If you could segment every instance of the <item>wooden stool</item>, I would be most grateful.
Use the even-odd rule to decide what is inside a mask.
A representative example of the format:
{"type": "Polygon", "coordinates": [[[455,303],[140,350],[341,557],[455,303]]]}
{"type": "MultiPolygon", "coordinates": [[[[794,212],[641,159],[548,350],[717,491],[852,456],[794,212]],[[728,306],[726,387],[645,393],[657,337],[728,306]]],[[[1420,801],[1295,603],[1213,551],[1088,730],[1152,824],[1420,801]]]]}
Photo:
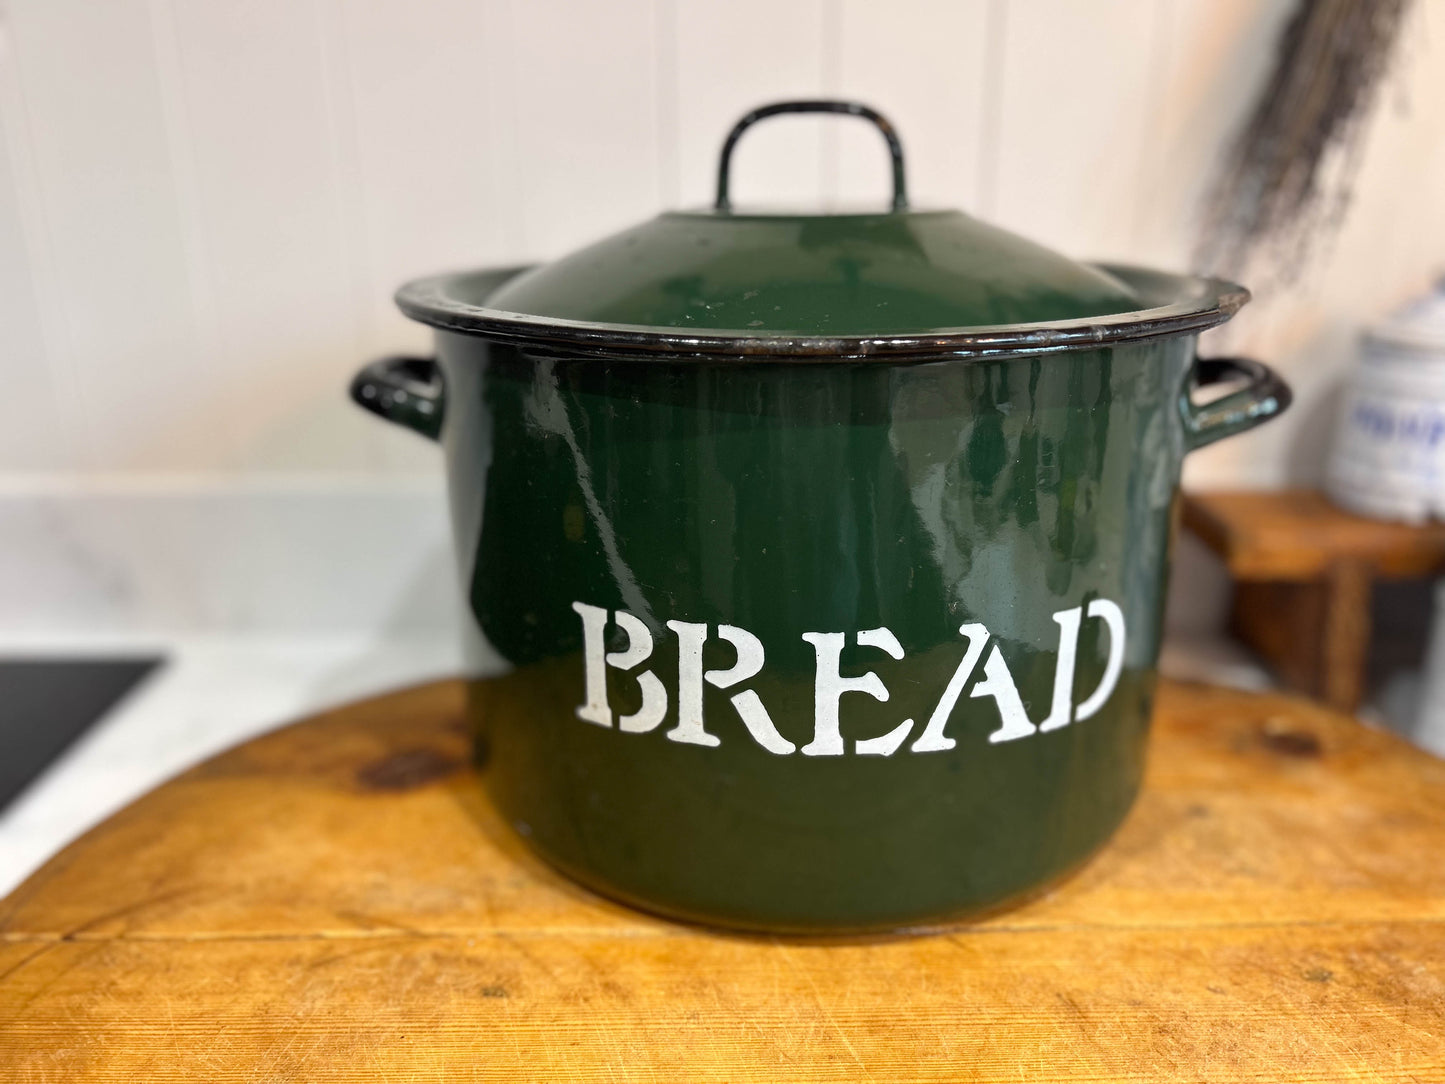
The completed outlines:
{"type": "Polygon", "coordinates": [[[973,924],[910,936],[826,943],[715,933],[658,920],[597,898],[541,865],[498,820],[469,765],[460,685],[445,682],[354,705],[276,732],[218,757],[153,792],[59,854],[0,905],[0,1077],[7,1082],[652,1081],[1266,1080],[1445,1079],[1445,763],[1306,701],[1163,684],[1144,794],[1114,842],[1076,878],[1031,903],[973,924]]]}
{"type": "Polygon", "coordinates": [[[1404,579],[1445,574],[1445,523],[1416,526],[1365,519],[1339,509],[1314,491],[1184,494],[1182,522],[1223,558],[1236,584],[1230,630],[1260,654],[1287,685],[1349,713],[1357,709],[1365,691],[1365,671],[1370,635],[1370,600],[1373,581],[1384,578],[1404,579]]]}

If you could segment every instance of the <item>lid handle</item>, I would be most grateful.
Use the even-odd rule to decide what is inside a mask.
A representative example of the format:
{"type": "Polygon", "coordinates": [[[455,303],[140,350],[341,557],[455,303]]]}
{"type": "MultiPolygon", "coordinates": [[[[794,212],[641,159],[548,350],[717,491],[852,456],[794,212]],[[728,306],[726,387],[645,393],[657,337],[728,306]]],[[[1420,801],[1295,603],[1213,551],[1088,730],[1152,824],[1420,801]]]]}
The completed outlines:
{"type": "Polygon", "coordinates": [[[751,111],[737,122],[727,137],[720,157],[715,208],[722,211],[730,210],[729,189],[729,167],[733,149],[744,131],[759,121],[776,115],[794,113],[827,113],[857,116],[871,121],[883,135],[887,143],[892,162],[893,190],[892,208],[896,211],[906,210],[908,206],[902,147],[894,127],[886,118],[871,108],[858,102],[839,100],[798,100],[774,103],[751,111]]]}

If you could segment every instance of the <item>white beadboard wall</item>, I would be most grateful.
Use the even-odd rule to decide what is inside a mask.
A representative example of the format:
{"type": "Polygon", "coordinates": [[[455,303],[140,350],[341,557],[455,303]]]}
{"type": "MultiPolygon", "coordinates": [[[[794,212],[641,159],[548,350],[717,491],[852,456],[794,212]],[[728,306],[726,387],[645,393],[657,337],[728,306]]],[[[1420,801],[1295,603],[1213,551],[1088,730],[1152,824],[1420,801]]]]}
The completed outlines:
{"type": "MultiPolygon", "coordinates": [[[[546,259],[672,205],[709,200],[719,142],[736,116],[769,98],[834,95],[870,100],[899,124],[916,201],[958,205],[1074,254],[1188,267],[1199,201],[1219,155],[1265,75],[1287,0],[317,0],[0,0],[0,565],[0,628],[26,625],[19,609],[83,626],[93,612],[37,590],[18,563],[46,550],[45,522],[65,521],[74,546],[107,553],[116,524],[164,513],[232,526],[233,548],[320,545],[321,527],[292,528],[295,493],[312,492],[350,508],[369,487],[402,511],[436,490],[435,449],[352,408],[343,391],[357,364],[379,353],[425,348],[427,334],[395,313],[389,295],[404,278],[449,267],[546,259]],[[215,521],[213,500],[249,503],[215,521]]],[[[1358,330],[1445,271],[1445,0],[1416,0],[1400,56],[1363,134],[1363,167],[1343,231],[1299,284],[1256,283],[1257,303],[1209,345],[1275,361],[1296,385],[1299,404],[1284,422],[1194,456],[1187,475],[1194,484],[1262,486],[1316,479],[1338,388],[1358,330]]],[[[827,200],[882,196],[888,177],[877,135],[857,122],[788,119],[761,126],[742,143],[734,167],[740,199],[827,200]]],[[[198,589],[226,577],[226,598],[248,598],[244,567],[276,578],[266,560],[185,568],[198,589]]],[[[172,621],[141,604],[106,621],[172,621]]],[[[425,515],[418,554],[441,540],[440,520],[425,515]]],[[[353,608],[316,603],[317,620],[353,621],[353,608]]],[[[191,622],[224,621],[225,600],[195,609],[191,622]]],[[[163,570],[129,569],[138,582],[164,582],[163,570]]],[[[137,542],[132,563],[163,560],[137,542]]],[[[356,556],[356,569],[384,568],[380,557],[356,556]]],[[[200,547],[208,529],[176,536],[200,547]]]]}

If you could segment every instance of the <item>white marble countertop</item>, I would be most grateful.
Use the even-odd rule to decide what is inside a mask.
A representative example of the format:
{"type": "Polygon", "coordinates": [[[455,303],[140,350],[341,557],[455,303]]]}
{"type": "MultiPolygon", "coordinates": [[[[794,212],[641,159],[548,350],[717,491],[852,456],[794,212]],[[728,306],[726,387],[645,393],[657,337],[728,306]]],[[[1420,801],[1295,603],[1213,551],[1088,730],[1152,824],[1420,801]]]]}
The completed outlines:
{"type": "Polygon", "coordinates": [[[454,636],[387,637],[301,636],[189,636],[174,640],[96,639],[0,643],[0,651],[9,657],[157,653],[167,660],[56,760],[0,816],[0,896],[4,896],[61,847],[166,779],[235,744],[328,707],[396,688],[462,672],[461,651],[454,636]]]}

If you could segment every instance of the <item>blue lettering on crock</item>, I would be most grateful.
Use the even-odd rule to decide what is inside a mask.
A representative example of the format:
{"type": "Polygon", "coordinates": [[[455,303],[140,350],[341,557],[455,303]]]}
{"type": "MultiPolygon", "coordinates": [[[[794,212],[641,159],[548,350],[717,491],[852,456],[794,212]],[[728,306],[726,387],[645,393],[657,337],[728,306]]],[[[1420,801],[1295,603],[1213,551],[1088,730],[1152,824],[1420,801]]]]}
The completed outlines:
{"type": "MultiPolygon", "coordinates": [[[[958,629],[965,642],[962,657],[919,735],[907,748],[914,753],[947,751],[956,747],[956,739],[945,734],[952,714],[983,658],[981,677],[969,688],[969,698],[993,699],[1000,725],[988,735],[990,743],[1013,741],[1087,720],[1104,707],[1117,685],[1123,666],[1126,631],[1123,611],[1111,600],[1101,598],[1051,615],[1060,632],[1049,712],[1037,725],[1030,720],[1004,656],[983,623],[966,623],[958,629]],[[1108,633],[1109,652],[1099,685],[1077,705],[1073,693],[1079,634],[1085,618],[1103,621],[1108,633]]],[[[571,607],[582,618],[586,699],[575,711],[581,721],[630,733],[647,733],[659,727],[668,712],[668,691],[653,671],[641,668],[652,656],[655,641],[647,625],[631,613],[574,602],[571,607]],[[615,718],[608,701],[605,670],[609,668],[632,674],[641,692],[641,707],[634,713],[615,718]],[[607,652],[604,641],[609,619],[628,637],[625,649],[607,652]]],[[[677,723],[665,736],[675,742],[716,748],[722,739],[705,728],[702,684],[729,690],[759,675],[765,664],[765,647],[755,635],[739,626],[716,625],[715,635],[733,646],[737,660],[728,669],[703,670],[702,653],[710,631],[706,624],[672,620],[665,624],[678,641],[677,723]]],[[[840,671],[840,658],[849,636],[842,632],[806,632],[801,635],[815,650],[813,737],[800,751],[806,756],[839,756],[848,751],[840,729],[839,707],[843,694],[858,693],[886,703],[890,692],[873,670],[846,677],[840,671]]],[[[780,734],[756,691],[744,688],[729,699],[752,739],[769,753],[787,756],[799,748],[780,734]]],[[[910,717],[882,735],[852,742],[855,755],[891,757],[905,745],[916,724],[910,717]]],[[[856,646],[878,649],[896,661],[904,659],[905,651],[893,632],[881,626],[852,634],[856,646]]]]}

